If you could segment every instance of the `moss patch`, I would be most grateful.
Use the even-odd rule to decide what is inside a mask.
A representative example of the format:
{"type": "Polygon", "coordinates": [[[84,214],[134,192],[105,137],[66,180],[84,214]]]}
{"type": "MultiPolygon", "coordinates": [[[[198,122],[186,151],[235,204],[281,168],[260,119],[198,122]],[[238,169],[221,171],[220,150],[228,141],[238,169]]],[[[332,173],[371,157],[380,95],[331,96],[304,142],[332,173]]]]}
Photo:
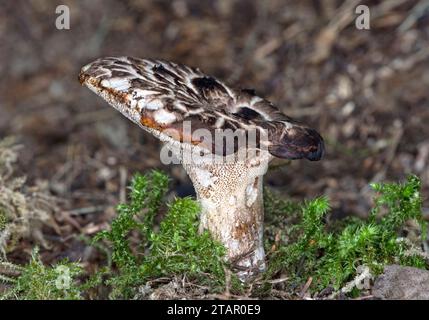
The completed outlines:
{"type": "Polygon", "coordinates": [[[3,298],[32,299],[75,299],[87,296],[92,288],[108,288],[109,298],[146,298],[149,294],[169,281],[179,278],[187,281],[211,294],[230,294],[260,297],[272,297],[275,288],[279,292],[274,280],[287,276],[280,291],[293,298],[311,277],[310,292],[317,293],[328,287],[336,292],[348,285],[348,295],[359,295],[359,287],[350,284],[364,267],[373,275],[378,275],[386,264],[395,263],[422,268],[428,268],[427,258],[420,249],[421,239],[411,241],[398,236],[408,220],[418,221],[422,238],[427,233],[421,210],[420,181],[416,176],[410,176],[405,183],[393,183],[373,184],[374,195],[374,207],[366,220],[349,218],[327,226],[326,218],[330,211],[329,200],[324,196],[300,204],[280,199],[268,190],[265,194],[267,271],[252,283],[243,286],[228,270],[228,266],[224,261],[225,250],[221,244],[213,240],[207,232],[200,234],[198,230],[198,216],[200,208],[197,202],[189,198],[176,199],[166,205],[163,200],[168,189],[168,178],[163,172],[153,171],[145,175],[135,174],[130,189],[129,203],[118,205],[116,218],[111,222],[111,228],[97,234],[92,242],[96,248],[106,247],[112,262],[100,267],[99,271],[77,285],[77,277],[82,271],[79,266],[65,261],[51,267],[44,266],[36,251],[27,265],[20,267],[5,263],[0,267],[15,268],[19,275],[15,277],[1,276],[1,280],[10,286],[3,298]],[[66,287],[58,287],[58,276],[67,269],[70,276],[66,287]],[[160,223],[155,223],[159,216],[163,216],[160,223]]]}

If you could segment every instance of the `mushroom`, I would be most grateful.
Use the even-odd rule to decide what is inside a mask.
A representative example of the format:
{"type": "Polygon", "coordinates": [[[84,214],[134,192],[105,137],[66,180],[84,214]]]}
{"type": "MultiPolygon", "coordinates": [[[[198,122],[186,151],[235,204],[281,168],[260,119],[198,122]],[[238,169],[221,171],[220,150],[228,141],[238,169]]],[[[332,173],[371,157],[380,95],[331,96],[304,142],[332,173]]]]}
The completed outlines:
{"type": "Polygon", "coordinates": [[[162,60],[141,59],[129,57],[105,57],[97,60],[83,67],[79,76],[80,82],[102,97],[116,109],[129,119],[164,143],[160,158],[164,162],[179,160],[193,183],[201,207],[200,231],[208,230],[212,236],[224,245],[227,253],[226,258],[236,269],[238,275],[243,281],[256,274],[265,270],[265,257],[263,245],[263,177],[272,158],[320,160],[324,151],[323,139],[316,131],[300,124],[285,115],[268,101],[255,95],[254,91],[245,89],[232,89],[213,77],[205,75],[198,69],[162,60]]]}

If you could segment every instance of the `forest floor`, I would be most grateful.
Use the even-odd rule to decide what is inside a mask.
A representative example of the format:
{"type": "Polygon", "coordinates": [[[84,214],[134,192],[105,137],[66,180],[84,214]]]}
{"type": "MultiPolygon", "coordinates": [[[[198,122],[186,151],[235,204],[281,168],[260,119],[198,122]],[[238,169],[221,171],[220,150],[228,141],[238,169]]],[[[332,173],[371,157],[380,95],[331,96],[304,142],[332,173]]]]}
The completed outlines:
{"type": "Polygon", "coordinates": [[[333,208],[329,221],[352,215],[366,217],[372,205],[368,184],[374,182],[403,180],[410,172],[421,177],[424,215],[429,222],[429,94],[429,14],[418,6],[422,1],[365,1],[371,9],[371,30],[356,30],[354,9],[361,1],[346,1],[338,7],[337,1],[191,1],[64,1],[71,7],[71,30],[57,30],[54,26],[56,1],[20,1],[6,2],[0,10],[0,36],[2,43],[0,54],[0,137],[14,136],[20,146],[16,176],[27,176],[27,184],[36,186],[54,198],[56,208],[49,219],[40,227],[39,238],[23,238],[7,256],[15,263],[26,263],[35,244],[41,245],[41,256],[46,265],[65,258],[82,263],[88,273],[96,270],[103,259],[102,255],[82,239],[106,228],[115,215],[114,206],[126,200],[127,186],[133,174],[155,168],[165,170],[173,180],[169,197],[193,195],[193,189],[187,176],[179,166],[166,167],[159,162],[160,145],[156,139],[143,132],[78,83],[77,76],[82,66],[100,56],[122,55],[168,59],[195,66],[233,86],[252,88],[278,106],[283,112],[316,128],[324,137],[327,147],[325,158],[319,162],[296,161],[269,171],[265,180],[266,186],[287,198],[299,201],[326,194],[333,208]]]}

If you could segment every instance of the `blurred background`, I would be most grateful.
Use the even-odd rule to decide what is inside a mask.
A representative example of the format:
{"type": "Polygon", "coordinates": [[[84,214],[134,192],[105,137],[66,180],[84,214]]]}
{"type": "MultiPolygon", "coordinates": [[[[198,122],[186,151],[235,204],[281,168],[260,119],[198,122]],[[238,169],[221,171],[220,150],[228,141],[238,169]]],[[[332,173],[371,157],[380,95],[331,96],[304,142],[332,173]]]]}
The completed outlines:
{"type": "Polygon", "coordinates": [[[180,166],[165,167],[159,161],[160,143],[120,115],[104,101],[79,84],[77,77],[81,66],[99,57],[124,55],[167,59],[197,67],[233,86],[255,89],[257,94],[269,99],[285,113],[317,129],[325,139],[327,146],[326,157],[320,162],[299,161],[271,170],[266,176],[266,184],[283,196],[299,200],[325,194],[329,197],[336,217],[354,214],[365,217],[371,204],[370,182],[402,180],[411,172],[422,178],[425,208],[429,207],[429,3],[425,0],[355,1],[216,0],[130,1],[97,0],[91,1],[18,0],[2,2],[0,9],[0,137],[13,136],[20,145],[17,174],[27,176],[27,184],[38,186],[59,200],[59,207],[44,234],[47,239],[57,243],[58,249],[44,254],[53,257],[79,255],[87,247],[80,241],[67,241],[77,233],[90,235],[104,228],[114,215],[113,206],[126,198],[126,186],[134,172],[157,168],[166,170],[172,178],[172,188],[177,196],[193,194],[189,180],[180,166]],[[358,4],[369,5],[371,15],[370,30],[357,30],[355,9],[358,4]],[[55,9],[60,3],[70,7],[70,30],[57,30],[55,9]]]}

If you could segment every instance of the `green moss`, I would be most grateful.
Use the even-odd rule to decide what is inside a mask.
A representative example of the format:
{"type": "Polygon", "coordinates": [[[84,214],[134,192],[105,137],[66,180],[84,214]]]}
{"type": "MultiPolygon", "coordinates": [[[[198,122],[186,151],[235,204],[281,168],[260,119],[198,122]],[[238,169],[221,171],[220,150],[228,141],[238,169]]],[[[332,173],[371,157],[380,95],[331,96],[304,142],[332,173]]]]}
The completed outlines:
{"type": "Polygon", "coordinates": [[[147,277],[157,277],[174,274],[177,275],[185,273],[191,277],[197,277],[209,271],[211,278],[216,281],[223,282],[224,276],[224,266],[222,259],[225,253],[223,246],[212,240],[208,232],[198,233],[198,216],[200,209],[198,204],[193,200],[189,198],[185,198],[177,200],[169,206],[168,212],[165,218],[161,223],[159,232],[152,233],[150,239],[151,249],[150,253],[144,260],[140,268],[141,273],[147,277]]]}
{"type": "Polygon", "coordinates": [[[285,272],[291,277],[291,284],[303,284],[311,275],[313,279],[312,290],[320,290],[329,286],[339,289],[356,276],[357,268],[362,265],[369,267],[373,275],[379,274],[387,263],[396,263],[423,268],[428,268],[427,262],[418,254],[410,254],[410,243],[398,240],[398,233],[407,220],[414,219],[420,223],[422,236],[426,235],[426,226],[423,220],[421,211],[420,180],[414,176],[410,176],[404,184],[393,183],[377,184],[371,186],[377,193],[374,199],[375,206],[366,221],[351,218],[341,229],[338,225],[335,231],[328,231],[323,219],[329,211],[329,200],[323,197],[303,203],[301,211],[301,220],[294,228],[289,240],[274,253],[271,259],[269,271],[266,275],[267,279],[280,272],[285,272]],[[378,216],[382,210],[387,212],[382,218],[378,216]]]}
{"type": "MultiPolygon", "coordinates": [[[[168,187],[168,178],[163,172],[153,171],[145,175],[136,174],[132,181],[128,203],[117,206],[117,217],[112,221],[110,230],[100,232],[93,240],[93,245],[107,254],[106,265],[90,276],[83,284],[79,285],[76,279],[82,270],[77,264],[61,262],[51,267],[43,265],[36,250],[27,265],[19,267],[3,262],[0,267],[15,268],[20,275],[16,278],[0,274],[0,281],[9,283],[10,287],[2,297],[21,299],[78,299],[83,296],[98,298],[97,293],[92,294],[91,289],[106,285],[110,290],[110,298],[133,298],[138,296],[138,289],[151,280],[186,276],[187,281],[209,288],[210,293],[224,292],[226,285],[226,271],[229,267],[224,261],[225,250],[221,244],[213,240],[207,232],[198,233],[198,216],[200,209],[198,203],[190,198],[176,199],[165,205],[164,200],[168,187]],[[61,277],[66,269],[69,276],[67,281],[61,277]],[[154,222],[162,217],[159,223],[154,222]]],[[[386,264],[395,263],[427,269],[428,264],[419,250],[419,243],[401,240],[398,235],[408,220],[413,219],[420,224],[422,237],[427,233],[421,210],[420,181],[416,176],[410,176],[405,183],[385,183],[371,185],[375,192],[374,207],[366,220],[348,218],[334,224],[326,225],[326,218],[330,211],[329,201],[325,196],[299,204],[279,198],[269,191],[265,192],[266,241],[268,271],[247,291],[258,297],[271,294],[272,285],[270,280],[287,275],[284,289],[294,293],[312,276],[311,291],[319,291],[327,287],[341,288],[357,276],[359,266],[367,266],[373,275],[378,275],[386,264]]],[[[233,275],[229,288],[231,292],[239,294],[243,292],[243,286],[233,275]]],[[[354,287],[348,295],[355,296],[360,292],[354,287]]]]}
{"type": "Polygon", "coordinates": [[[112,260],[118,270],[112,272],[106,283],[112,288],[112,297],[130,298],[136,293],[136,288],[151,279],[186,274],[189,280],[195,279],[203,283],[216,287],[222,286],[225,278],[223,256],[225,252],[223,246],[212,240],[207,232],[198,234],[198,214],[200,210],[198,203],[189,198],[177,199],[167,206],[167,212],[159,227],[159,231],[155,231],[154,218],[161,210],[162,200],[167,190],[168,180],[166,175],[158,171],[153,171],[145,176],[137,174],[132,181],[130,200],[129,204],[122,204],[117,207],[118,215],[112,222],[110,231],[103,231],[95,237],[96,242],[102,239],[110,240],[112,247],[112,260]],[[142,244],[134,253],[130,247],[130,233],[137,233],[142,244]]]}
{"type": "Polygon", "coordinates": [[[31,259],[29,263],[22,267],[7,264],[10,269],[14,269],[19,275],[16,279],[3,277],[2,281],[13,283],[13,286],[0,296],[1,299],[36,300],[57,300],[61,299],[68,300],[75,300],[81,298],[81,292],[78,284],[76,280],[77,276],[82,273],[82,268],[76,263],[71,263],[64,261],[58,263],[52,266],[48,266],[44,265],[40,258],[37,248],[33,250],[31,259]]]}

